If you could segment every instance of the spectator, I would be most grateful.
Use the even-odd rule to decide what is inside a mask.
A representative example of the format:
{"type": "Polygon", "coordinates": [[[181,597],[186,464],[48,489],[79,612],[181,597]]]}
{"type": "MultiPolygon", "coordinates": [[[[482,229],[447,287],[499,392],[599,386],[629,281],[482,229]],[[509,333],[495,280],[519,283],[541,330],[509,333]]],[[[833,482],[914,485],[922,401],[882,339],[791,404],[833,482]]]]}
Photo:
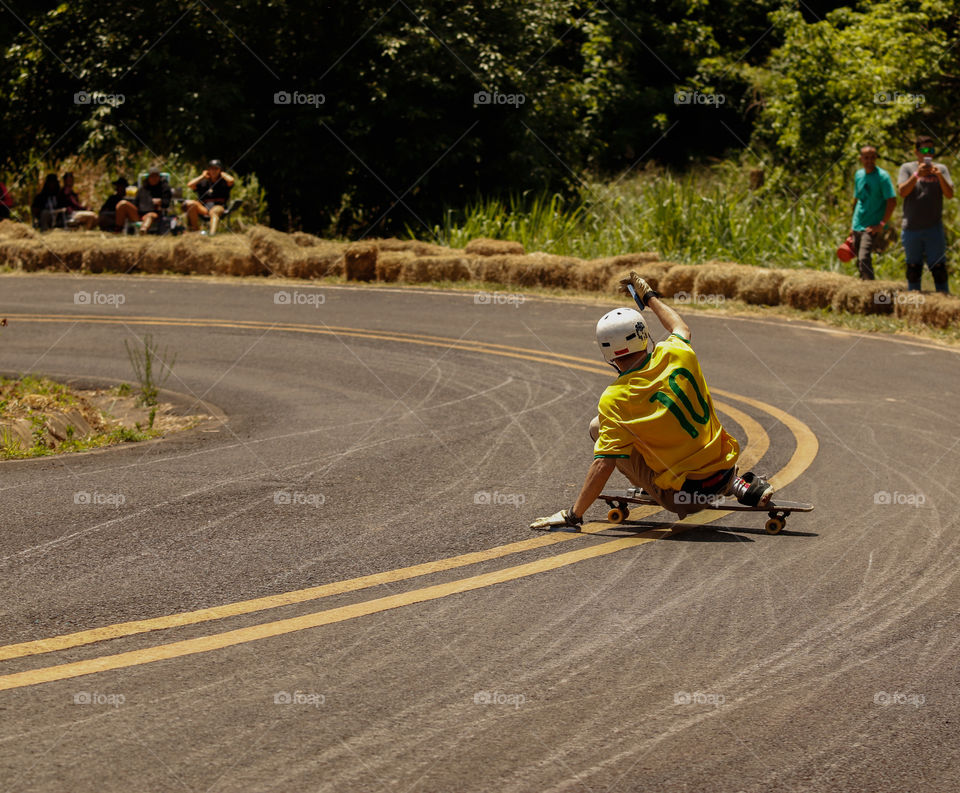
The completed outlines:
{"type": "Polygon", "coordinates": [[[209,161],[207,168],[201,174],[190,181],[187,186],[195,191],[198,199],[185,201],[185,209],[187,213],[189,230],[195,231],[199,229],[199,217],[210,217],[210,236],[216,233],[219,221],[225,210],[235,178],[223,171],[221,160],[214,159],[209,161]]]}
{"type": "Polygon", "coordinates": [[[62,186],[59,194],[58,207],[66,210],[66,222],[82,225],[88,230],[92,230],[97,223],[97,214],[80,203],[79,198],[74,189],[74,178],[72,172],[65,172],[63,176],[62,186]]]}
{"type": "Polygon", "coordinates": [[[142,220],[140,234],[146,234],[157,219],[163,216],[166,209],[171,205],[171,190],[168,182],[161,177],[159,168],[153,166],[149,170],[147,179],[139,189],[137,195],[137,204],[142,220]]]}
{"type": "Polygon", "coordinates": [[[113,183],[117,191],[106,199],[99,212],[99,223],[102,231],[122,231],[125,227],[127,221],[136,222],[140,219],[135,204],[126,198],[126,190],[129,184],[125,177],[121,176],[113,183]]]}
{"type": "Polygon", "coordinates": [[[887,225],[896,206],[896,194],[891,178],[885,170],[876,166],[877,148],[867,145],[860,150],[860,162],[863,167],[855,173],[855,196],[853,206],[852,234],[854,239],[853,247],[856,254],[860,278],[866,280],[875,280],[872,264],[872,252],[879,249],[883,230],[887,225]]]}
{"type": "Polygon", "coordinates": [[[60,192],[60,185],[58,177],[54,174],[48,174],[40,191],[35,197],[31,205],[31,211],[35,223],[41,231],[51,229],[55,224],[58,207],[58,200],[60,192]]]}
{"type": "Polygon", "coordinates": [[[0,220],[6,219],[10,219],[10,211],[13,205],[13,199],[3,182],[0,182],[0,220]]]}
{"type": "Polygon", "coordinates": [[[946,260],[946,242],[942,219],[943,198],[951,199],[954,194],[954,188],[946,165],[933,162],[934,150],[933,139],[928,136],[919,136],[915,143],[916,162],[905,163],[900,167],[898,179],[899,194],[904,197],[901,241],[905,252],[908,290],[920,291],[924,259],[933,277],[936,291],[949,294],[946,260]]]}

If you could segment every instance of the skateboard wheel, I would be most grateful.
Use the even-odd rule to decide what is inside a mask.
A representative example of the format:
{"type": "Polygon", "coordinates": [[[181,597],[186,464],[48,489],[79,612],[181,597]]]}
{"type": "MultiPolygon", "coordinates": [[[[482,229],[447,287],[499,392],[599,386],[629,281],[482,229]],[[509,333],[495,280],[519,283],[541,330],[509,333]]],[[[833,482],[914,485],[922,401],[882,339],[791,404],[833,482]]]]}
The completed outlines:
{"type": "Polygon", "coordinates": [[[616,507],[609,510],[607,514],[607,518],[609,522],[617,524],[623,523],[626,518],[625,510],[616,507]]]}
{"type": "Polygon", "coordinates": [[[781,532],[785,525],[785,521],[783,518],[775,517],[767,520],[765,524],[765,529],[768,534],[774,535],[781,532]]]}

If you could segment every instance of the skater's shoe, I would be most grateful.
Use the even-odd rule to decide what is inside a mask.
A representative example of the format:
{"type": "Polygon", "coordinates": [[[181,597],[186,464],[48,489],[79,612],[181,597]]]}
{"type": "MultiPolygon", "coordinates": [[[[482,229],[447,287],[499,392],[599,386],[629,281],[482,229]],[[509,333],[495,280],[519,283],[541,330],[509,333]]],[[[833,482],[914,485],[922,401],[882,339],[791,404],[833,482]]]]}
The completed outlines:
{"type": "Polygon", "coordinates": [[[773,486],[765,479],[751,472],[747,472],[741,477],[735,477],[732,484],[731,492],[742,505],[766,507],[774,491],[773,486]]]}

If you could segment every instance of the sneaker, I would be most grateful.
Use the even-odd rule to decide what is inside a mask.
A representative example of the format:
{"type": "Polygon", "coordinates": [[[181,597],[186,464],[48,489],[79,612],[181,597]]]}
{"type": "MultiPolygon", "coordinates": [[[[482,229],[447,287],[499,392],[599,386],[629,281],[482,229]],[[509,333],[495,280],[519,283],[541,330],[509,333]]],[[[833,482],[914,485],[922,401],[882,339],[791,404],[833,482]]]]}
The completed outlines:
{"type": "Polygon", "coordinates": [[[747,472],[741,477],[735,477],[731,487],[731,492],[742,505],[763,507],[768,504],[774,491],[773,487],[768,481],[752,472],[747,472]]]}

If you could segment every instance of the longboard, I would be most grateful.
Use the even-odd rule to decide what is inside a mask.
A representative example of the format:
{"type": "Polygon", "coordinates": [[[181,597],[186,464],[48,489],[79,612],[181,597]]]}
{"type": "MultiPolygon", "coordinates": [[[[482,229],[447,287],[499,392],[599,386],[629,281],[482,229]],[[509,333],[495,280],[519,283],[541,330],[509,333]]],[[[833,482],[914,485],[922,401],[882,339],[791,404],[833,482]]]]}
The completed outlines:
{"type": "MultiPolygon", "coordinates": [[[[764,506],[750,506],[742,504],[732,497],[715,497],[702,504],[704,509],[712,510],[752,512],[765,512],[769,515],[764,527],[768,534],[777,534],[784,529],[787,516],[794,512],[813,512],[814,505],[808,503],[774,499],[764,506]]],[[[627,518],[630,504],[649,506],[661,506],[642,490],[632,489],[623,491],[610,491],[601,493],[598,499],[604,501],[610,509],[607,516],[609,521],[616,524],[623,523],[627,518]]]]}

